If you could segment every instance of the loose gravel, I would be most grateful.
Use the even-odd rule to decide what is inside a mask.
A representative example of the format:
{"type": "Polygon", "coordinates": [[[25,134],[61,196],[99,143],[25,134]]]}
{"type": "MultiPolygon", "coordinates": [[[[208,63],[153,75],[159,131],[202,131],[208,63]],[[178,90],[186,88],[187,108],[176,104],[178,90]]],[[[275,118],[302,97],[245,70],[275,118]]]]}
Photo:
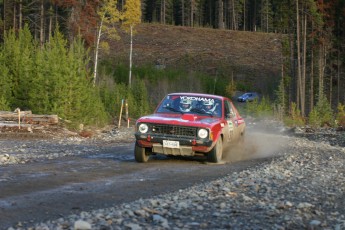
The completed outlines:
{"type": "MultiPolygon", "coordinates": [[[[292,135],[283,135],[286,140],[286,148],[280,152],[269,162],[241,172],[232,174],[214,181],[198,185],[172,193],[165,194],[147,199],[142,199],[112,207],[63,217],[41,223],[34,223],[28,229],[34,230],[59,229],[130,229],[135,230],[146,229],[284,229],[328,229],[341,230],[345,228],[345,133],[332,130],[322,130],[318,133],[309,134],[302,130],[294,130],[292,135]]],[[[33,159],[33,155],[39,155],[25,150],[25,146],[17,146],[19,152],[29,154],[17,154],[14,158],[19,160],[10,163],[24,163],[33,159]]],[[[49,156],[56,157],[72,154],[87,154],[88,149],[71,150],[57,150],[49,156]]],[[[3,158],[0,163],[5,165],[12,156],[8,155],[9,149],[1,148],[0,154],[3,158]]],[[[20,222],[14,226],[8,230],[24,229],[20,222]]],[[[44,142],[38,143],[44,149],[44,142]]]]}

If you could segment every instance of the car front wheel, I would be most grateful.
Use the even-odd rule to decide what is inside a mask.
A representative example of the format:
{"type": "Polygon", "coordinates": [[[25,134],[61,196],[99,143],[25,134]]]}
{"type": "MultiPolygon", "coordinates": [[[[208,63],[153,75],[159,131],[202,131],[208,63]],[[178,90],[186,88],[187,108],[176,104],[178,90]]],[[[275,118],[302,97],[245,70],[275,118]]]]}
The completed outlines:
{"type": "Polygon", "coordinates": [[[144,147],[140,147],[136,141],[135,148],[135,160],[138,162],[143,163],[147,162],[149,158],[149,154],[146,153],[146,149],[144,147]]]}
{"type": "Polygon", "coordinates": [[[223,148],[222,143],[222,139],[223,138],[219,137],[216,144],[212,150],[208,153],[207,158],[209,162],[217,163],[221,162],[222,158],[222,154],[223,148]]]}

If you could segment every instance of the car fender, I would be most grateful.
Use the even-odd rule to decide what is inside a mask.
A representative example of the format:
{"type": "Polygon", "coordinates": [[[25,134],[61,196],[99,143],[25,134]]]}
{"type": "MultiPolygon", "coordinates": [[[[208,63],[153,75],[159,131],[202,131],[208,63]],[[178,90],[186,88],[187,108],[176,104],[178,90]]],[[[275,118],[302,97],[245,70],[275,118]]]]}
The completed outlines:
{"type": "Polygon", "coordinates": [[[213,135],[213,140],[212,149],[216,144],[216,143],[219,138],[223,138],[221,139],[224,140],[224,132],[226,132],[226,130],[224,128],[226,127],[226,123],[223,121],[220,123],[219,123],[213,127],[211,131],[212,131],[213,135]]]}

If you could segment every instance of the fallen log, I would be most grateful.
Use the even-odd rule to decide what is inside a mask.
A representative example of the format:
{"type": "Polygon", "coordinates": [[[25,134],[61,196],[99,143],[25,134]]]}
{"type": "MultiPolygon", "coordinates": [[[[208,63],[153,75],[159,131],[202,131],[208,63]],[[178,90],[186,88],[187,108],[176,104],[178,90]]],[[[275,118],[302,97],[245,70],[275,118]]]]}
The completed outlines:
{"type": "Polygon", "coordinates": [[[0,111],[0,120],[17,120],[19,116],[21,118],[32,115],[32,112],[30,111],[20,111],[19,113],[21,114],[18,114],[18,112],[0,111]]]}
{"type": "Polygon", "coordinates": [[[58,120],[59,120],[57,115],[32,115],[25,117],[26,118],[22,121],[24,122],[32,124],[58,124],[58,120]]]}
{"type": "Polygon", "coordinates": [[[47,124],[45,125],[54,124],[58,124],[59,120],[57,115],[40,115],[34,114],[33,115],[31,111],[20,111],[16,112],[0,111],[0,121],[10,121],[19,123],[36,124],[47,124]]]}

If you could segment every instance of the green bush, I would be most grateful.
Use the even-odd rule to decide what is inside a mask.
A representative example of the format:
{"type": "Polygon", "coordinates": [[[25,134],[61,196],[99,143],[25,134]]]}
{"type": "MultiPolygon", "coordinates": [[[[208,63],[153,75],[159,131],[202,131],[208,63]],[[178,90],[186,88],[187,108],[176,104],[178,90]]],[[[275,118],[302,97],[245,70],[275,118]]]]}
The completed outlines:
{"type": "Polygon", "coordinates": [[[10,108],[7,101],[6,100],[3,96],[1,97],[0,98],[0,110],[5,111],[11,110],[10,109],[10,108]]]}
{"type": "Polygon", "coordinates": [[[125,102],[128,106],[128,117],[134,119],[151,112],[152,112],[149,102],[147,94],[147,88],[144,81],[140,80],[141,79],[133,81],[132,87],[130,90],[126,84],[122,83],[117,84],[113,82],[102,83],[100,87],[100,92],[102,100],[107,112],[112,118],[116,122],[120,115],[121,108],[122,106],[122,116],[125,116],[125,102]]]}
{"type": "Polygon", "coordinates": [[[338,126],[345,127],[345,105],[342,105],[340,102],[337,107],[337,117],[336,115],[337,124],[338,126]]]}
{"type": "Polygon", "coordinates": [[[330,104],[325,96],[321,96],[318,101],[316,105],[310,113],[308,119],[309,117],[309,121],[308,124],[313,127],[334,126],[334,123],[333,112],[330,104]]]}
{"type": "Polygon", "coordinates": [[[313,109],[309,114],[309,118],[308,123],[310,126],[316,128],[321,126],[321,121],[319,117],[318,111],[315,109],[313,109]]]}
{"type": "Polygon", "coordinates": [[[264,96],[261,100],[257,100],[257,99],[251,102],[247,102],[245,106],[245,113],[248,115],[259,118],[270,117],[274,116],[273,115],[273,108],[269,99],[265,97],[264,96]]]}
{"type": "Polygon", "coordinates": [[[305,122],[302,116],[300,111],[297,107],[296,103],[292,102],[290,108],[289,116],[284,117],[284,119],[283,121],[285,125],[292,127],[298,126],[302,126],[305,125],[305,122]]]}

